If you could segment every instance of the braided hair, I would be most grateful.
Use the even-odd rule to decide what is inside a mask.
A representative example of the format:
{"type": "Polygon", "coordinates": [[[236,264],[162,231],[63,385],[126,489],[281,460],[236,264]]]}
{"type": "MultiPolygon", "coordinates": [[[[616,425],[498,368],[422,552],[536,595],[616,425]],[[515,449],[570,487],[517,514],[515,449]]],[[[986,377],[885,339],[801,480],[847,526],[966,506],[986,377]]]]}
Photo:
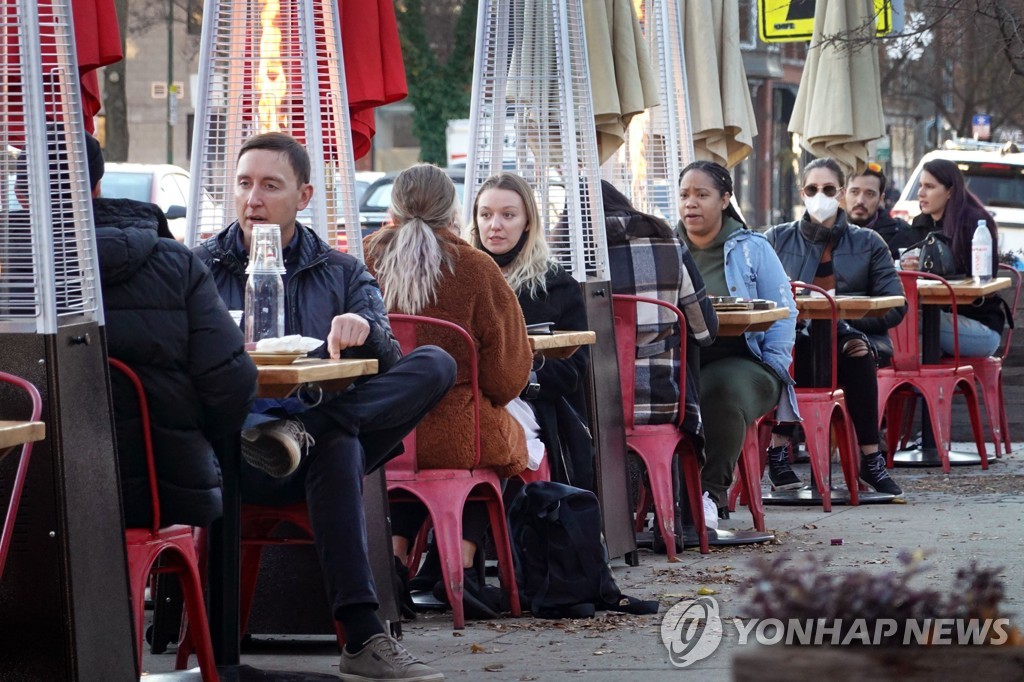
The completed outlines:
{"type": "MultiPolygon", "coordinates": [[[[687,172],[695,170],[704,172],[711,178],[714,186],[722,196],[726,193],[733,195],[733,183],[730,173],[724,166],[711,161],[699,160],[689,164],[680,172],[679,181],[680,186],[687,172]]],[[[731,217],[745,227],[747,226],[730,201],[723,211],[724,215],[731,217]]]]}

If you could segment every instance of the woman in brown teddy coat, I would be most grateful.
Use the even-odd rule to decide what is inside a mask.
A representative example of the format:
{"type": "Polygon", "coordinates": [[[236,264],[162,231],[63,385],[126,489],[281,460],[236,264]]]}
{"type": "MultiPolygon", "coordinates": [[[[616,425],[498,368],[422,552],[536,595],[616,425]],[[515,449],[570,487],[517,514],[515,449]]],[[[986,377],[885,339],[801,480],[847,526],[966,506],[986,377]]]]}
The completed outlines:
{"type": "MultiPolygon", "coordinates": [[[[458,237],[454,226],[455,188],[448,176],[438,167],[422,163],[405,170],[395,179],[390,210],[394,225],[366,238],[365,258],[368,269],[378,280],[389,312],[421,315],[443,319],[462,326],[476,341],[479,361],[478,372],[481,400],[481,466],[492,468],[503,478],[514,475],[526,468],[527,452],[523,429],[504,407],[526,386],[533,361],[520,304],[493,260],[458,237]]],[[[472,396],[467,370],[469,360],[461,342],[445,330],[420,328],[417,343],[441,346],[455,358],[460,368],[454,387],[417,427],[417,450],[419,465],[428,468],[471,468],[474,458],[472,396]]],[[[410,540],[420,530],[426,509],[403,505],[392,512],[395,555],[403,560],[410,540]]],[[[464,511],[463,566],[471,568],[488,520],[483,504],[470,503],[464,511]]],[[[484,576],[466,572],[466,616],[494,617],[493,604],[473,604],[470,600],[480,596],[484,576]]]]}

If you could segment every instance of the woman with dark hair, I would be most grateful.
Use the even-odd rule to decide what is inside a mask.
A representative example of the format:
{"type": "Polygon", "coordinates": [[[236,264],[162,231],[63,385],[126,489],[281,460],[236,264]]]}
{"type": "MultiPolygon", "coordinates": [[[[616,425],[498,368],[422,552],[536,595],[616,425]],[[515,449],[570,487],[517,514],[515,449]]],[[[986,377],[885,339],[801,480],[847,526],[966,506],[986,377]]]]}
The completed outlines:
{"type": "MultiPolygon", "coordinates": [[[[789,373],[797,312],[790,290],[789,280],[774,251],[762,235],[749,230],[731,204],[733,185],[728,170],[715,162],[696,161],[682,170],[679,187],[680,222],[676,231],[693,256],[709,295],[767,299],[789,309],[790,315],[762,332],[749,332],[737,337],[719,337],[712,346],[700,349],[700,402],[703,413],[710,417],[705,423],[707,461],[702,473],[702,486],[718,504],[721,516],[725,516],[728,489],[741,452],[747,427],[774,407],[779,421],[799,421],[795,395],[789,373]]],[[[769,476],[776,489],[801,485],[786,461],[769,458],[769,476]]]]}
{"type": "MultiPolygon", "coordinates": [[[[998,271],[998,231],[995,221],[976,196],[967,189],[963,176],[955,163],[944,159],[934,159],[924,164],[920,175],[918,195],[921,212],[913,221],[913,227],[925,232],[941,232],[949,239],[957,273],[970,274],[972,237],[980,221],[984,221],[992,237],[992,273],[998,271]]],[[[970,305],[958,306],[959,351],[962,356],[985,357],[993,354],[999,345],[1002,332],[1007,322],[1006,307],[998,293],[977,299],[970,305]]],[[[954,348],[951,312],[942,312],[940,328],[940,346],[945,354],[952,355],[954,348]]]]}
{"type": "MultiPolygon", "coordinates": [[[[822,158],[811,162],[803,169],[801,194],[805,210],[802,219],[770,228],[765,236],[774,248],[791,280],[811,283],[839,295],[877,296],[902,295],[903,291],[889,248],[878,233],[849,223],[845,212],[840,208],[838,199],[842,194],[844,173],[834,159],[822,158]]],[[[879,492],[900,496],[903,492],[888,473],[884,455],[879,448],[877,368],[880,361],[885,363],[893,351],[887,330],[901,323],[906,311],[906,305],[889,310],[883,316],[838,322],[837,382],[846,395],[846,403],[861,451],[860,480],[879,492]]],[[[810,352],[811,341],[805,327],[797,338],[797,353],[810,352]]],[[[799,361],[795,366],[798,384],[809,380],[808,363],[799,361]]],[[[775,428],[776,434],[790,436],[796,425],[783,424],[775,428]]],[[[773,448],[778,457],[788,457],[789,443],[773,448]]]]}
{"type": "MultiPolygon", "coordinates": [[[[505,407],[526,387],[533,358],[518,302],[493,260],[461,239],[453,230],[456,188],[442,169],[428,164],[417,164],[403,171],[394,181],[390,210],[393,226],[379,230],[365,240],[366,266],[379,282],[388,311],[439,318],[460,325],[477,341],[479,365],[481,453],[479,466],[493,468],[502,478],[515,475],[527,466],[527,446],[524,430],[505,407]]],[[[475,455],[472,397],[469,378],[464,370],[468,363],[467,351],[448,332],[423,328],[417,331],[418,341],[440,346],[455,358],[460,368],[455,385],[417,427],[417,461],[421,468],[471,469],[475,455]]],[[[500,604],[491,591],[486,589],[480,548],[489,522],[483,503],[467,503],[463,513],[463,564],[465,568],[464,601],[467,617],[494,618],[500,604]]],[[[426,515],[425,507],[405,504],[392,509],[393,551],[400,561],[405,561],[411,540],[418,534],[426,515]]],[[[433,592],[440,597],[446,593],[440,581],[433,592]]]]}
{"type": "MultiPolygon", "coordinates": [[[[686,361],[685,410],[682,427],[689,437],[699,457],[704,458],[704,435],[698,398],[699,347],[714,343],[718,328],[717,316],[706,295],[703,281],[694,261],[685,247],[672,233],[671,227],[659,218],[637,211],[622,193],[607,181],[601,181],[608,246],[609,267],[613,292],[659,299],[676,306],[686,315],[687,357],[681,359],[678,344],[669,343],[679,332],[677,318],[664,308],[651,306],[638,306],[637,340],[638,350],[646,345],[648,352],[636,360],[635,419],[636,424],[675,423],[679,418],[679,387],[676,382],[680,362],[686,361]],[[660,352],[652,352],[659,343],[666,347],[660,352]]],[[[705,523],[711,529],[717,528],[717,506],[705,495],[705,523]]],[[[683,524],[676,521],[677,532],[682,532],[683,524]]],[[[676,499],[677,509],[685,508],[676,499]]]]}
{"type": "MultiPolygon", "coordinates": [[[[486,179],[478,190],[465,239],[494,260],[517,297],[527,324],[550,323],[558,330],[587,330],[588,326],[582,291],[578,282],[550,257],[533,191],[527,181],[515,174],[503,172],[486,179]]],[[[584,346],[567,359],[548,359],[536,356],[529,391],[524,396],[536,417],[540,441],[551,468],[552,479],[582,488],[593,489],[593,451],[587,423],[584,386],[590,351],[584,346]]],[[[530,468],[536,469],[540,462],[531,451],[530,468]]]]}

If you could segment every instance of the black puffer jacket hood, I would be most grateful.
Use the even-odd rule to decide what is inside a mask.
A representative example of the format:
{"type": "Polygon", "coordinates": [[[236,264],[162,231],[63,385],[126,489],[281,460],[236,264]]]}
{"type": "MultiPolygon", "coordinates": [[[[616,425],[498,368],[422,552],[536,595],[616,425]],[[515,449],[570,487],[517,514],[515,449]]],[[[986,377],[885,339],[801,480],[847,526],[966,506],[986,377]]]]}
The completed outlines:
{"type": "MultiPolygon", "coordinates": [[[[205,526],[220,516],[222,508],[220,471],[210,441],[239,430],[255,395],[256,368],[243,349],[243,336],[220,299],[209,271],[185,246],[157,236],[161,212],[155,205],[132,201],[97,199],[94,203],[97,245],[103,293],[108,354],[128,364],[139,376],[145,388],[149,407],[161,506],[161,525],[180,523],[205,526]]],[[[112,369],[111,380],[114,401],[119,464],[126,525],[134,528],[151,522],[150,499],[137,399],[126,379],[112,369]]]]}

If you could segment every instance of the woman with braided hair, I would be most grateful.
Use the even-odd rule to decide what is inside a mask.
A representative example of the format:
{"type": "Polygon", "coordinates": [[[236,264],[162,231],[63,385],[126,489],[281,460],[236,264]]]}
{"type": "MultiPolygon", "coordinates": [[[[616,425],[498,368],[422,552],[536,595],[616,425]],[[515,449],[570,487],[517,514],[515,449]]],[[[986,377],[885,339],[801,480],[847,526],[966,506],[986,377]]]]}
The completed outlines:
{"type": "MultiPolygon", "coordinates": [[[[786,272],[768,241],[762,235],[749,230],[730,202],[734,185],[727,169],[715,162],[699,161],[690,164],[681,172],[679,190],[680,221],[676,231],[695,259],[709,296],[731,296],[772,300],[790,310],[790,315],[762,332],[748,332],[740,336],[719,336],[712,345],[700,349],[700,405],[704,419],[706,462],[702,472],[702,486],[716,502],[723,517],[727,504],[727,494],[748,426],[776,406],[778,420],[790,422],[800,421],[789,370],[795,335],[796,309],[786,272]]],[[[787,473],[770,469],[771,481],[776,488],[800,486],[800,481],[785,464],[787,473]]]]}

